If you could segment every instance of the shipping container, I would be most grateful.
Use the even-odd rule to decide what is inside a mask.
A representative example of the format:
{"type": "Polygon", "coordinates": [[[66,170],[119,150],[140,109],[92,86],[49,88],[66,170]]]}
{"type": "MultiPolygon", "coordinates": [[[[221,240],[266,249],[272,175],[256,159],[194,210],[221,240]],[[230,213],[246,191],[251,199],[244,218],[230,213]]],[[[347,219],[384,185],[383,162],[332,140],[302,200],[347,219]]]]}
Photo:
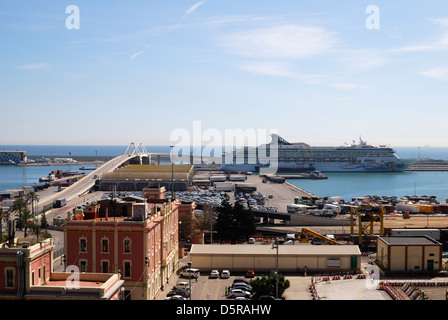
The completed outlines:
{"type": "Polygon", "coordinates": [[[420,208],[417,206],[410,204],[396,204],[395,207],[395,211],[401,212],[405,212],[407,211],[411,213],[418,213],[420,212],[420,208]]]}

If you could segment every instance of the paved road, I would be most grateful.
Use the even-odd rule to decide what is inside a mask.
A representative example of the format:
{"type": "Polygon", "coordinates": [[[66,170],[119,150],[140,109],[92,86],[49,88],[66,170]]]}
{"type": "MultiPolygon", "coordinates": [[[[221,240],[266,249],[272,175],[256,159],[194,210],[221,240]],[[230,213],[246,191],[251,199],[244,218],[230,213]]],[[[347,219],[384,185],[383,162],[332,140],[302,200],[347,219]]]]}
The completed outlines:
{"type": "Polygon", "coordinates": [[[70,186],[60,192],[55,192],[46,196],[39,201],[39,206],[40,210],[44,206],[53,203],[54,200],[64,198],[68,201],[75,198],[85,194],[94,186],[96,181],[95,176],[100,177],[106,172],[110,172],[129,159],[129,156],[122,155],[115,158],[109,161],[96,169],[77,182],[70,186]]]}

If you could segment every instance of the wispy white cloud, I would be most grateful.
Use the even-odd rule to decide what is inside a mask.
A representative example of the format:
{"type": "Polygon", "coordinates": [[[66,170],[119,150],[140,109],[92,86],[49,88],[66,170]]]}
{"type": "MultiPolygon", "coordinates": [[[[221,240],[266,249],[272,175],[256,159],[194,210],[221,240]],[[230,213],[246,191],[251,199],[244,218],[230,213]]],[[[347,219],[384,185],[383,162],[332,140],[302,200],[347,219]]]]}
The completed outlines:
{"type": "MultiPolygon", "coordinates": [[[[175,24],[167,27],[163,27],[163,31],[160,35],[164,38],[167,37],[170,33],[179,28],[180,22],[179,22],[175,24]]],[[[195,4],[188,9],[185,13],[181,20],[184,19],[193,13],[196,9],[207,1],[208,0],[204,0],[195,4]]],[[[155,30],[151,29],[137,35],[125,36],[125,38],[142,36],[148,33],[153,33],[154,31],[155,30]]],[[[131,61],[138,56],[144,53],[144,50],[142,50],[138,52],[133,54],[130,58],[131,61]]],[[[161,28],[156,28],[159,33],[161,28]]],[[[149,43],[145,48],[145,49],[149,47],[149,43]]]]}
{"type": "Polygon", "coordinates": [[[345,65],[358,70],[364,70],[383,66],[387,63],[389,54],[386,50],[382,50],[373,48],[371,49],[360,49],[340,50],[335,52],[335,56],[339,56],[339,61],[343,62],[345,65]]]}
{"type": "Polygon", "coordinates": [[[48,68],[50,65],[50,63],[37,63],[35,64],[29,64],[18,66],[17,69],[24,70],[40,70],[48,68]]]}
{"type": "Polygon", "coordinates": [[[208,0],[203,0],[205,1],[201,1],[195,4],[188,9],[185,13],[183,17],[184,18],[185,18],[191,14],[200,6],[206,2],[208,0]]]}
{"type": "Polygon", "coordinates": [[[419,74],[424,76],[440,80],[448,81],[448,68],[435,68],[425,71],[419,73],[419,74]]]}
{"type": "Polygon", "coordinates": [[[145,51],[141,50],[143,51],[140,51],[132,55],[130,59],[131,61],[135,58],[143,53],[145,51]]]}
{"type": "Polygon", "coordinates": [[[432,19],[427,19],[435,24],[443,30],[440,34],[436,35],[429,39],[421,43],[416,43],[408,46],[404,46],[391,51],[402,52],[427,52],[444,50],[448,49],[448,18],[434,18],[432,19]]]}
{"type": "Polygon", "coordinates": [[[230,53],[246,57],[259,58],[286,58],[291,59],[306,58],[318,55],[327,52],[337,41],[334,33],[327,30],[321,27],[307,26],[302,26],[292,24],[288,25],[284,25],[245,31],[235,33],[221,37],[218,41],[221,46],[229,50],[230,53]]]}
{"type": "Polygon", "coordinates": [[[281,77],[293,79],[310,85],[323,85],[340,90],[363,89],[369,88],[367,86],[341,81],[340,79],[330,75],[322,74],[309,74],[296,71],[291,64],[283,62],[264,61],[262,62],[255,62],[238,66],[240,67],[238,69],[259,75],[281,77]]]}

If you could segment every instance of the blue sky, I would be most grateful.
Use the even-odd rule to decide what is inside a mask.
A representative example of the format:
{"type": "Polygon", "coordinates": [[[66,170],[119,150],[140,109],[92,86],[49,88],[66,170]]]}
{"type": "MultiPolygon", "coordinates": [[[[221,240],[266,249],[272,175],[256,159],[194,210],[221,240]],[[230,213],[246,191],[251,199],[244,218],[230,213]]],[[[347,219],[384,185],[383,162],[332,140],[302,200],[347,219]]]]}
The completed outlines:
{"type": "Polygon", "coordinates": [[[289,141],[303,141],[313,145],[340,145],[361,137],[369,143],[397,146],[447,146],[448,82],[448,2],[443,0],[304,1],[270,0],[192,0],[100,1],[0,0],[0,70],[1,144],[35,144],[126,145],[132,142],[142,142],[147,145],[167,145],[174,129],[192,131],[194,121],[200,121],[202,129],[230,130],[234,129],[275,130],[289,141]],[[379,29],[368,29],[365,22],[370,16],[365,9],[374,4],[379,10],[379,29]],[[68,5],[79,7],[79,29],[67,29],[68,5]]]}

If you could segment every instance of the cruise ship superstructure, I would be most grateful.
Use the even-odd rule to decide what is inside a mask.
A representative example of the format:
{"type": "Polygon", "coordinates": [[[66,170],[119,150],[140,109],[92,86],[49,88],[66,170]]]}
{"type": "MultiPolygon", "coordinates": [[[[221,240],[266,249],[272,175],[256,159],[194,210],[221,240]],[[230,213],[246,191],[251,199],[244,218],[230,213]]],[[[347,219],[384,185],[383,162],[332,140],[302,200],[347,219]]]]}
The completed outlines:
{"type": "Polygon", "coordinates": [[[245,147],[237,149],[230,154],[223,154],[222,161],[221,170],[228,171],[257,171],[261,168],[268,166],[264,160],[260,161],[259,155],[261,149],[265,155],[275,150],[277,153],[277,162],[275,163],[278,172],[301,172],[310,171],[333,172],[402,172],[415,161],[408,159],[400,159],[391,147],[383,146],[375,146],[369,145],[360,138],[360,142],[357,144],[345,145],[337,147],[331,146],[311,146],[305,143],[291,143],[273,133],[271,143],[258,147],[245,147]]]}

